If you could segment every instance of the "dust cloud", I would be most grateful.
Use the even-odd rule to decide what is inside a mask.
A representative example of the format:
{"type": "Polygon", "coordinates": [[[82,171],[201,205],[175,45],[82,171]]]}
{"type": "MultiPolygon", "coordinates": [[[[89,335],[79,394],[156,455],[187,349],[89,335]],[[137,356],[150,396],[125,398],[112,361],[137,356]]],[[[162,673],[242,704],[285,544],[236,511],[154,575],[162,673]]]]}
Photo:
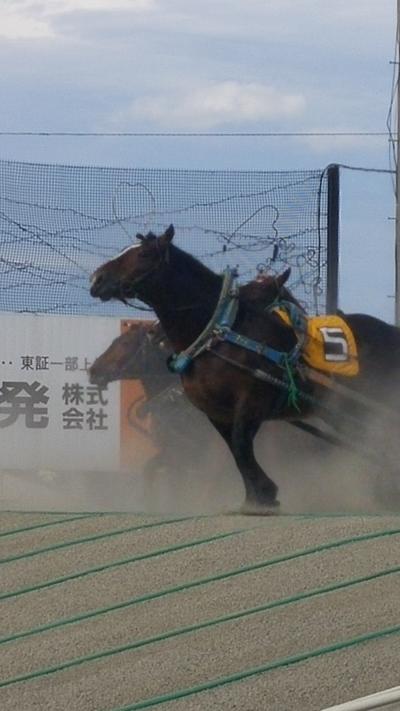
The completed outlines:
{"type": "MultiPolygon", "coordinates": [[[[21,473],[9,471],[0,473],[0,506],[2,510],[57,511],[123,511],[170,514],[203,514],[239,510],[245,497],[241,479],[227,446],[200,413],[195,414],[203,420],[196,430],[193,420],[187,424],[192,429],[190,438],[181,433],[176,442],[172,440],[167,457],[160,456],[146,472],[132,465],[129,471],[100,472],[34,471],[21,473]]],[[[285,422],[265,422],[255,439],[255,453],[260,464],[279,487],[280,512],[288,514],[314,512],[374,512],[400,509],[400,437],[399,419],[393,412],[380,410],[360,420],[359,453],[339,448],[300,430],[285,422]]],[[[387,407],[398,408],[397,393],[387,407]]],[[[168,430],[165,437],[172,438],[168,430]]]]}

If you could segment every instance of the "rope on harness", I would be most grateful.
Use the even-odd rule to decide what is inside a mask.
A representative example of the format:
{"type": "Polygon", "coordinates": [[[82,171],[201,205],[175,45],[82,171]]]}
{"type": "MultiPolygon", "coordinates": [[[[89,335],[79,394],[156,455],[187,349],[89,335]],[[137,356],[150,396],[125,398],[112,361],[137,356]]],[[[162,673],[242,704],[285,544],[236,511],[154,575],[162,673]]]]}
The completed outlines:
{"type": "Polygon", "coordinates": [[[285,372],[287,379],[288,383],[287,394],[287,404],[295,409],[300,413],[301,411],[299,401],[301,396],[301,392],[296,383],[293,364],[288,355],[284,355],[284,364],[285,372]]]}

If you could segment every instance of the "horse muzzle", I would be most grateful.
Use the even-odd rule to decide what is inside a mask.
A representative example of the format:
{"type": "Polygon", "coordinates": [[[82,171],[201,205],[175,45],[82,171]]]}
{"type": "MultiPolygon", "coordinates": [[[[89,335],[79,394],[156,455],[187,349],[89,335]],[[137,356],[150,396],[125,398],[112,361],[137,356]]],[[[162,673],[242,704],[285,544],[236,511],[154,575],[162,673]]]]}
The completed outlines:
{"type": "Polygon", "coordinates": [[[99,298],[103,301],[108,301],[113,298],[117,298],[119,295],[119,291],[118,284],[105,277],[101,274],[93,277],[90,288],[90,295],[95,298],[99,298]]]}
{"type": "Polygon", "coordinates": [[[91,385],[96,385],[100,387],[106,387],[110,381],[110,379],[104,372],[102,368],[98,367],[96,361],[88,370],[88,375],[89,381],[91,385]]]}

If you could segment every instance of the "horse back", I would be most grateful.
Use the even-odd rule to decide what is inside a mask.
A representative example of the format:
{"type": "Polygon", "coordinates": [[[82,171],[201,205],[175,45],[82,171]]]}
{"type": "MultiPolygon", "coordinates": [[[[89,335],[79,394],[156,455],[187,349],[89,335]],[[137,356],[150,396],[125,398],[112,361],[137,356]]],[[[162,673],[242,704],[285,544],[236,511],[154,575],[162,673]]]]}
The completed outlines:
{"type": "Polygon", "coordinates": [[[356,314],[345,314],[343,317],[353,332],[357,345],[359,351],[360,357],[374,356],[380,359],[395,363],[400,369],[400,329],[378,318],[364,314],[354,313],[356,314]]]}

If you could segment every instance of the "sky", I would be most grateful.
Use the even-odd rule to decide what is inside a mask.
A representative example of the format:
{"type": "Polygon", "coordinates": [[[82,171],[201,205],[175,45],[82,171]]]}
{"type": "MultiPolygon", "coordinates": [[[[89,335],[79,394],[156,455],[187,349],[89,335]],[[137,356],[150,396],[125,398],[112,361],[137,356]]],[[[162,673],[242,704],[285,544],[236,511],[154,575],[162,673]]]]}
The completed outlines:
{"type": "MultiPolygon", "coordinates": [[[[0,131],[121,132],[385,132],[391,94],[395,43],[396,0],[181,0],[1,0],[0,11],[0,131]]],[[[388,136],[336,137],[45,137],[0,135],[0,158],[41,162],[136,167],[281,170],[322,168],[331,163],[390,169],[388,136]]],[[[394,316],[394,196],[391,175],[341,171],[340,307],[348,311],[364,311],[392,321],[394,316]]]]}

